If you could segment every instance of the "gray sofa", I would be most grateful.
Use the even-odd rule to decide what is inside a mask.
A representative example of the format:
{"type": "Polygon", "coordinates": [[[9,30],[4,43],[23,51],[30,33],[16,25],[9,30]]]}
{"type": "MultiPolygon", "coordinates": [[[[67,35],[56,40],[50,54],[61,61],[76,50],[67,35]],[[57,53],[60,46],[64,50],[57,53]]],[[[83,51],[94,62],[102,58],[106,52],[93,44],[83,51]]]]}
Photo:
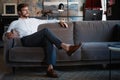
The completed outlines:
{"type": "MultiPolygon", "coordinates": [[[[116,29],[115,25],[118,24],[120,25],[120,21],[77,21],[75,22],[68,22],[69,28],[62,28],[58,23],[54,23],[44,24],[39,26],[38,30],[40,30],[44,28],[48,28],[54,32],[63,42],[74,44],[80,44],[78,43],[82,42],[82,47],[77,50],[73,56],[68,56],[65,52],[64,50],[58,50],[56,47],[57,55],[57,61],[56,66],[68,66],[79,65],[98,64],[108,64],[109,62],[109,51],[108,46],[114,44],[120,44],[120,34],[116,34],[116,31],[119,29],[116,29]]],[[[6,64],[11,67],[17,67],[40,66],[44,66],[44,52],[42,48],[40,47],[23,47],[21,43],[19,38],[13,39],[7,39],[4,35],[4,56],[6,64]]],[[[116,63],[120,61],[120,54],[119,54],[116,52],[112,52],[112,59],[113,63],[116,63]]]]}

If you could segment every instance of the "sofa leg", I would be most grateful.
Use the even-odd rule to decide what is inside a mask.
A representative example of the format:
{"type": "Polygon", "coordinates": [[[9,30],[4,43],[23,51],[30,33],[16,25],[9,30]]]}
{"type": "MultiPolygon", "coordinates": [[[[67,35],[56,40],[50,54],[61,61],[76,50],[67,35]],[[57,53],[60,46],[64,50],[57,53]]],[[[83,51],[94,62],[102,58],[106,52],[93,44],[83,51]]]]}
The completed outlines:
{"type": "Polygon", "coordinates": [[[12,68],[12,73],[15,74],[15,69],[17,68],[13,67],[12,68]]]}
{"type": "Polygon", "coordinates": [[[104,69],[107,67],[107,64],[102,64],[104,69]]]}

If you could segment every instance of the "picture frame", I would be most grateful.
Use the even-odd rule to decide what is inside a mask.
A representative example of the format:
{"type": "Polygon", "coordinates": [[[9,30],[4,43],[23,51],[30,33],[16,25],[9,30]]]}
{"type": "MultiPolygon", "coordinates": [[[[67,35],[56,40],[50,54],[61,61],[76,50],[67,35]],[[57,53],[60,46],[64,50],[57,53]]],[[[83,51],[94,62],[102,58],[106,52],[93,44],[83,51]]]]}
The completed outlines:
{"type": "Polygon", "coordinates": [[[44,4],[44,10],[52,10],[53,13],[49,16],[53,16],[56,17],[54,16],[58,17],[59,15],[59,17],[64,16],[68,16],[67,5],[67,0],[63,0],[62,2],[58,0],[50,0],[52,1],[48,0],[45,0],[43,6],[44,4]],[[58,10],[59,3],[60,5],[62,3],[64,6],[64,11],[60,12],[58,10]]]}
{"type": "Polygon", "coordinates": [[[54,18],[52,19],[56,18],[54,19],[62,20],[60,19],[67,21],[67,20],[70,21],[76,21],[84,19],[82,18],[83,16],[83,9],[82,11],[83,5],[81,5],[85,2],[84,1],[78,0],[44,0],[43,7],[44,10],[51,10],[53,13],[47,16],[49,17],[53,16],[54,18]],[[60,4],[63,4],[64,6],[63,11],[59,11],[58,8],[60,4]]]}
{"type": "Polygon", "coordinates": [[[8,16],[12,16],[17,15],[17,4],[15,3],[4,3],[3,6],[3,14],[1,15],[8,16]]]}

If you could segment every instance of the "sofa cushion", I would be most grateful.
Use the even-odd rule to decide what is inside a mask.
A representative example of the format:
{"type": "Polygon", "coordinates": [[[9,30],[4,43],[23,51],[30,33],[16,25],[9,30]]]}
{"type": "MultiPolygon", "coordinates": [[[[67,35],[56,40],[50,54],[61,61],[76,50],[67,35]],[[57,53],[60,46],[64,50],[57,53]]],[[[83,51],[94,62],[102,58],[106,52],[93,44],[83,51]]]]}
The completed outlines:
{"type": "Polygon", "coordinates": [[[54,32],[56,36],[57,35],[59,39],[61,39],[62,42],[69,43],[73,44],[73,23],[72,22],[68,22],[68,24],[69,28],[65,28],[61,27],[58,23],[53,23],[43,24],[38,27],[38,30],[40,30],[44,28],[47,28],[53,31],[53,34],[54,32]]]}
{"type": "Polygon", "coordinates": [[[14,38],[14,47],[18,47],[22,46],[21,39],[19,38],[14,38]]]}
{"type": "Polygon", "coordinates": [[[120,21],[78,21],[73,24],[75,24],[74,29],[74,37],[75,41],[74,39],[75,44],[77,44],[81,42],[79,41],[84,42],[108,42],[112,41],[111,38],[113,30],[113,28],[116,24],[120,23],[120,21]]]}
{"type": "MultiPolygon", "coordinates": [[[[13,47],[15,48],[11,48],[9,54],[9,61],[20,62],[43,62],[44,60],[45,55],[44,52],[43,48],[39,47],[13,47]]],[[[70,57],[71,56],[68,56],[64,50],[58,50],[57,48],[56,52],[57,50],[57,59],[58,63],[60,61],[76,61],[81,59],[80,50],[80,49],[77,50],[74,55],[70,57]]]]}
{"type": "Polygon", "coordinates": [[[31,47],[33,48],[29,47],[15,47],[10,49],[9,57],[9,61],[22,62],[39,62],[43,61],[44,57],[44,53],[43,48],[37,47],[31,47]]]}
{"type": "MultiPolygon", "coordinates": [[[[110,56],[110,50],[108,49],[109,45],[120,44],[120,42],[84,42],[81,50],[81,59],[84,60],[104,60],[102,61],[107,60],[109,60],[110,56]]],[[[120,56],[119,52],[112,52],[112,59],[116,59],[120,60],[120,56]]]]}

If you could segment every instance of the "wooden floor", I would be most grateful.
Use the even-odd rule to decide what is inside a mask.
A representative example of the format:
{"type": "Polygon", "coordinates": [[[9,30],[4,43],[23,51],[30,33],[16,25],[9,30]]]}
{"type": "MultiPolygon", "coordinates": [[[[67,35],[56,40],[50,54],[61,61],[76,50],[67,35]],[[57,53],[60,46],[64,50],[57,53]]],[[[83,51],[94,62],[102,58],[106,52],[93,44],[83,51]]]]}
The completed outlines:
{"type": "MultiPolygon", "coordinates": [[[[98,68],[99,67],[101,66],[97,66],[97,68],[96,70],[95,67],[93,67],[89,69],[88,70],[88,66],[87,65],[85,69],[83,68],[84,66],[80,68],[79,66],[79,68],[80,70],[77,69],[77,70],[72,67],[73,71],[71,70],[65,70],[65,72],[62,68],[62,70],[60,69],[59,68],[57,72],[60,76],[59,80],[71,80],[69,79],[74,80],[78,80],[76,79],[81,78],[83,80],[109,80],[109,70],[99,68],[101,69],[98,68]],[[95,69],[92,69],[93,68],[95,69]]],[[[34,71],[32,71],[31,67],[30,70],[31,71],[27,71],[27,70],[28,69],[22,69],[23,71],[21,71],[23,75],[23,73],[24,71],[27,72],[27,74],[24,73],[23,77],[21,74],[13,75],[8,73],[12,72],[11,68],[7,67],[7,65],[5,65],[3,52],[3,48],[0,48],[0,80],[24,80],[22,79],[27,80],[42,80],[40,79],[45,80],[57,80],[55,79],[52,78],[52,79],[45,76],[46,73],[45,72],[41,72],[41,71],[38,73],[36,73],[37,69],[35,68],[33,69],[34,71]],[[36,69],[36,72],[35,70],[36,69]],[[34,72],[35,71],[35,74],[34,72]],[[29,73],[31,74],[28,74],[29,73]],[[34,76],[31,76],[32,75],[34,76]]],[[[112,73],[112,79],[110,80],[120,80],[120,69],[118,69],[114,68],[117,70],[113,70],[112,73]]]]}
{"type": "Polygon", "coordinates": [[[0,48],[0,73],[6,73],[11,71],[11,69],[7,67],[4,61],[3,48],[0,48]]]}

